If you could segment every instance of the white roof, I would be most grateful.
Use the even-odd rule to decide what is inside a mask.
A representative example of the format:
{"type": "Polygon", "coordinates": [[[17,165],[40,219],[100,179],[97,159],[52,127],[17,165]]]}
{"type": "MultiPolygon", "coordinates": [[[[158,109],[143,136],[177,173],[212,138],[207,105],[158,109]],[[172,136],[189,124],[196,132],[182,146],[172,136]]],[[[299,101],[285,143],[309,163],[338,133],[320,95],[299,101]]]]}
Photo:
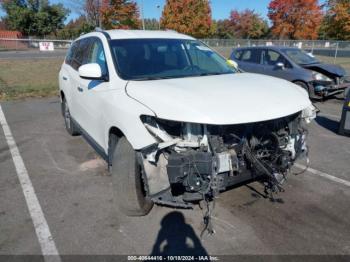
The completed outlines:
{"type": "Polygon", "coordinates": [[[157,38],[176,39],[195,39],[191,37],[190,36],[178,33],[174,31],[169,30],[167,31],[145,30],[107,30],[106,32],[110,35],[111,39],[130,39],[143,38],[141,39],[148,38],[157,38]]]}

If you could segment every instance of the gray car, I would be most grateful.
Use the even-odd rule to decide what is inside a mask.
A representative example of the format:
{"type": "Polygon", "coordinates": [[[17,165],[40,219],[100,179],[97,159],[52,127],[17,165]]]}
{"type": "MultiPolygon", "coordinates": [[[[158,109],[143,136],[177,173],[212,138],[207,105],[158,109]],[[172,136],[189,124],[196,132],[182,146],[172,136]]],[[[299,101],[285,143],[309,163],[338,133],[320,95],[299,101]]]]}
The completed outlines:
{"type": "Polygon", "coordinates": [[[263,46],[259,47],[247,47],[234,49],[229,58],[237,62],[239,66],[243,71],[268,75],[284,79],[292,82],[302,87],[307,90],[311,98],[322,98],[341,93],[346,94],[349,90],[350,83],[349,83],[346,72],[342,67],[335,65],[322,63],[311,54],[297,48],[270,46],[263,46]]]}

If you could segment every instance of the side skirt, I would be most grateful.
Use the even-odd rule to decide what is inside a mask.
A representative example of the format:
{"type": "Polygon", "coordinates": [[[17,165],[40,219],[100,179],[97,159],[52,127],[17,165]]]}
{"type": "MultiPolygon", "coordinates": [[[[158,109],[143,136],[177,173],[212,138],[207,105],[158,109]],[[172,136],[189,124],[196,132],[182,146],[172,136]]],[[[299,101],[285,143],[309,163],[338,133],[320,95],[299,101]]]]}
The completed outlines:
{"type": "Polygon", "coordinates": [[[108,156],[105,152],[103,148],[85,131],[78,123],[79,122],[75,121],[72,117],[72,120],[76,126],[77,126],[83,137],[88,143],[96,152],[102,158],[108,163],[108,156]]]}

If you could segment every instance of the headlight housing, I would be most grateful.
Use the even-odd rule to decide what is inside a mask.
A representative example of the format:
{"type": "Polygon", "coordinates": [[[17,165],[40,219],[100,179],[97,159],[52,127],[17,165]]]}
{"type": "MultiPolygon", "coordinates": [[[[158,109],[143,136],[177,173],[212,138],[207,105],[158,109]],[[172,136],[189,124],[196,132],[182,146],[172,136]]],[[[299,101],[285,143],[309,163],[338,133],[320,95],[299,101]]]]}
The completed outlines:
{"type": "Polygon", "coordinates": [[[317,111],[316,107],[311,104],[311,105],[303,110],[302,111],[301,117],[308,123],[309,123],[314,119],[315,119],[317,115],[317,111]]]}
{"type": "Polygon", "coordinates": [[[159,140],[164,141],[177,137],[180,137],[182,132],[182,127],[183,123],[181,122],[174,121],[157,118],[153,116],[141,115],[140,118],[142,122],[150,133],[154,136],[159,140]],[[155,134],[156,130],[157,129],[158,129],[157,134],[155,134]],[[158,131],[162,131],[159,134],[158,131]],[[169,136],[165,136],[166,133],[169,136]]]}
{"type": "Polygon", "coordinates": [[[314,71],[312,73],[313,79],[319,81],[323,81],[332,82],[332,80],[328,77],[323,74],[322,74],[318,72],[314,71]]]}

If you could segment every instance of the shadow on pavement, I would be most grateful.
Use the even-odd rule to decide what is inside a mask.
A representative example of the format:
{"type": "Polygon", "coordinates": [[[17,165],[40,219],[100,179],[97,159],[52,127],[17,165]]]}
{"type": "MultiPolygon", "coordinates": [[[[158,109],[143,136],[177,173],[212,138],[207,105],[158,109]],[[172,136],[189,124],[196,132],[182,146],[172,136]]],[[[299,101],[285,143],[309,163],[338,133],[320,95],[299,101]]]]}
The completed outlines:
{"type": "Polygon", "coordinates": [[[162,219],[161,224],[161,228],[158,234],[155,244],[154,244],[151,256],[182,255],[204,256],[208,255],[205,249],[202,245],[200,240],[195,233],[193,229],[190,225],[185,223],[185,219],[182,213],[175,211],[168,214],[162,219]]]}
{"type": "Polygon", "coordinates": [[[339,124],[339,122],[328,118],[323,116],[317,116],[316,121],[318,124],[326,129],[327,129],[336,134],[338,134],[339,124]]]}

